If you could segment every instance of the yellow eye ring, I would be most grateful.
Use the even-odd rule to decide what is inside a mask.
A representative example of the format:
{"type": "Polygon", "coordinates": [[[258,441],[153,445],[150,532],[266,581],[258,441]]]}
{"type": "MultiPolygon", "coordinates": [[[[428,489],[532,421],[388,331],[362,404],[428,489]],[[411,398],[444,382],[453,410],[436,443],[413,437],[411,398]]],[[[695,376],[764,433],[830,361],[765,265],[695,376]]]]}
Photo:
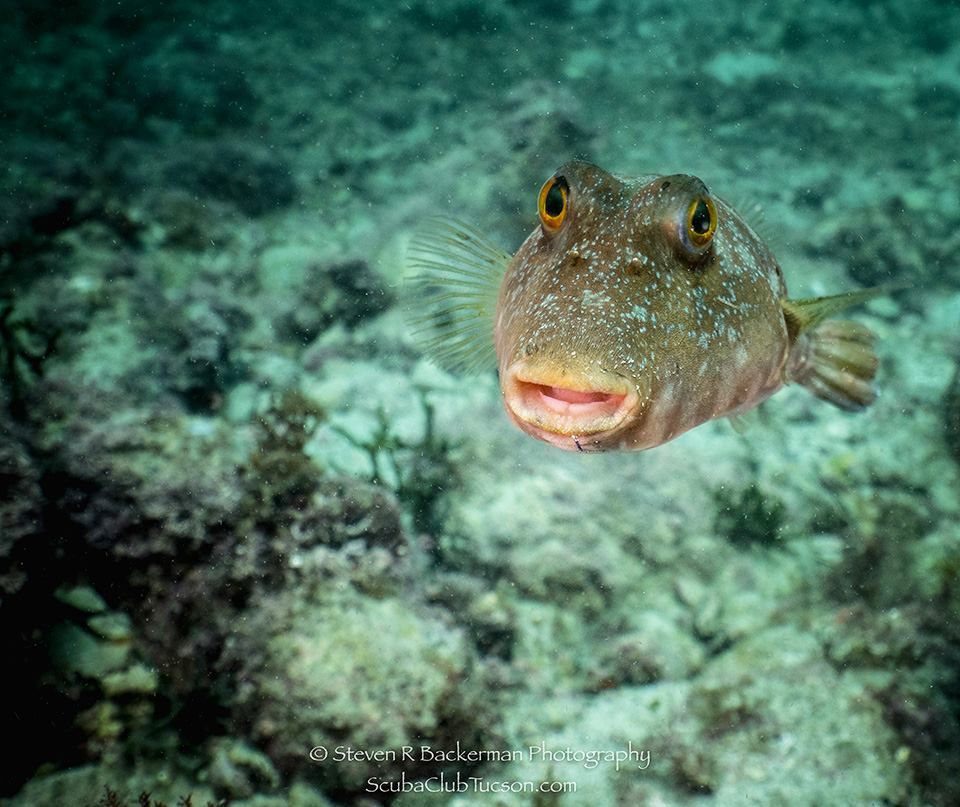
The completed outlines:
{"type": "Polygon", "coordinates": [[[718,224],[718,219],[716,207],[713,201],[709,196],[704,195],[695,197],[688,207],[685,218],[685,235],[690,245],[696,250],[702,250],[707,246],[714,235],[718,224]]]}
{"type": "Polygon", "coordinates": [[[545,182],[540,191],[538,201],[538,212],[545,231],[552,233],[557,231],[562,225],[568,213],[569,185],[563,176],[556,176],[545,182]]]}

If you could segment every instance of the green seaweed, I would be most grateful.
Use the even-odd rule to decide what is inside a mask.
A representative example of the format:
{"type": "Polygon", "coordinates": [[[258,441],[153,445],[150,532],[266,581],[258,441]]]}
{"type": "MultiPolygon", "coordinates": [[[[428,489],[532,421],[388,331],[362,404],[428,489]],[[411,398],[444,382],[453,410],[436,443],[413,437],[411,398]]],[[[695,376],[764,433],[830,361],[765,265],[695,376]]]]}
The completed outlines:
{"type": "Polygon", "coordinates": [[[435,407],[425,387],[416,386],[423,415],[423,429],[418,439],[408,440],[395,434],[387,411],[381,405],[376,412],[377,425],[371,435],[363,439],[358,439],[346,430],[336,426],[331,427],[367,455],[372,471],[367,481],[391,489],[400,502],[410,514],[415,528],[422,532],[439,533],[441,520],[438,506],[445,495],[456,486],[460,477],[458,466],[451,454],[457,445],[442,435],[436,427],[435,407]]]}
{"type": "Polygon", "coordinates": [[[22,420],[26,414],[28,393],[36,381],[43,377],[45,364],[55,353],[63,332],[58,329],[46,332],[31,322],[17,316],[14,304],[9,300],[0,300],[0,379],[8,391],[6,398],[11,416],[16,420],[22,420]]]}
{"type": "Polygon", "coordinates": [[[717,533],[736,546],[773,546],[779,542],[786,522],[786,508],[782,501],[774,495],[764,492],[757,483],[752,483],[738,490],[733,490],[721,487],[714,494],[717,510],[715,525],[717,533]]]}
{"type": "MultiPolygon", "coordinates": [[[[125,797],[121,795],[119,791],[105,785],[103,795],[92,807],[130,807],[125,797]]],[[[167,803],[153,799],[148,791],[141,791],[135,802],[135,807],[167,807],[167,803]]],[[[194,807],[191,793],[178,798],[177,807],[194,807]]],[[[217,802],[207,801],[205,807],[226,807],[230,803],[225,800],[221,800],[217,802]]]]}
{"type": "Polygon", "coordinates": [[[273,397],[268,409],[256,418],[256,430],[257,446],[250,460],[249,497],[254,511],[267,518],[278,508],[301,502],[315,487],[323,470],[303,451],[316,428],[325,419],[325,412],[321,407],[297,389],[289,389],[273,397]]]}
{"type": "Polygon", "coordinates": [[[960,365],[959,363],[944,398],[944,434],[947,447],[954,459],[960,464],[960,365]]]}

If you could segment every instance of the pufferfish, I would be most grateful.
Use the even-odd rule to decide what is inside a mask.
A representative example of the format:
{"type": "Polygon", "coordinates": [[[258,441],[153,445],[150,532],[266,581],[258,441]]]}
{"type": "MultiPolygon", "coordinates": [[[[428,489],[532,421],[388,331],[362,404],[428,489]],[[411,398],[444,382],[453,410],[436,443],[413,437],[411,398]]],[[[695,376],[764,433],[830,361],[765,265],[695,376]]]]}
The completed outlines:
{"type": "Polygon", "coordinates": [[[496,365],[506,413],[522,431],[560,448],[579,451],[640,450],[656,447],[711,419],[737,416],[757,406],[787,383],[798,383],[820,398],[850,412],[864,409],[876,399],[873,381],[878,365],[872,332],[857,322],[825,318],[881,293],[870,289],[814,299],[788,300],[782,269],[766,244],[731,206],[711,193],[699,178],[689,175],[620,177],[582,160],[565,163],[543,186],[538,197],[539,224],[512,257],[488,242],[480,232],[459,222],[435,219],[412,239],[408,255],[414,328],[427,352],[448,369],[469,371],[496,365]]]}

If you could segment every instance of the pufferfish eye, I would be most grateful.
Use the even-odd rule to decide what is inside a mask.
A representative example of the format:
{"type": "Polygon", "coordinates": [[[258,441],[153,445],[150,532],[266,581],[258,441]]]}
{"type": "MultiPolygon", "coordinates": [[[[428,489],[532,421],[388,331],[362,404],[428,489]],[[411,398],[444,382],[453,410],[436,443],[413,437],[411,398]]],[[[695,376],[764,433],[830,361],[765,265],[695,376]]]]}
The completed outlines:
{"type": "Polygon", "coordinates": [[[685,248],[695,256],[700,256],[705,253],[716,231],[718,220],[716,207],[712,199],[705,195],[698,195],[689,203],[680,227],[681,240],[685,248]]]}
{"type": "Polygon", "coordinates": [[[555,176],[546,182],[540,190],[538,202],[538,212],[545,231],[552,233],[557,231],[563,223],[567,215],[568,210],[569,186],[564,176],[555,176]]]}

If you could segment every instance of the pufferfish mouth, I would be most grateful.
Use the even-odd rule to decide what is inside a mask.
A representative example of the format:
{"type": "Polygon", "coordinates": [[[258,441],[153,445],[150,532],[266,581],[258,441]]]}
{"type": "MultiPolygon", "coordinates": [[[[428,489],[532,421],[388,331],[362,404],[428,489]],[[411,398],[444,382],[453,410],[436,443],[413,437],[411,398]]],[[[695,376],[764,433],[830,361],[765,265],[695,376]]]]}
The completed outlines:
{"type": "Polygon", "coordinates": [[[549,372],[537,372],[523,366],[508,369],[501,377],[505,406],[509,415],[520,428],[534,436],[560,447],[572,450],[597,450],[608,446],[606,437],[615,431],[637,406],[638,394],[620,378],[559,377],[549,372]]]}
{"type": "Polygon", "coordinates": [[[620,393],[591,390],[581,390],[549,385],[518,381],[517,385],[523,395],[535,405],[539,403],[560,414],[581,417],[586,414],[594,415],[617,409],[626,396],[620,393]]]}

